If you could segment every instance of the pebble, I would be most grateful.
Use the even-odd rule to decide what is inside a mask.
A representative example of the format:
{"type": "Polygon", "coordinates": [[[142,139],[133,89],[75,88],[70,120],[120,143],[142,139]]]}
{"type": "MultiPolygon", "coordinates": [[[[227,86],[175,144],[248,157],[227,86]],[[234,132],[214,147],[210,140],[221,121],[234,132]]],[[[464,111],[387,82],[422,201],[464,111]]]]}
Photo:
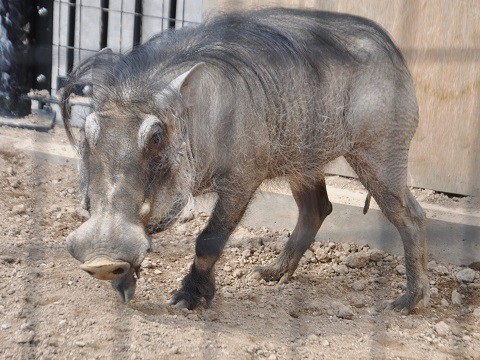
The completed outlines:
{"type": "Polygon", "coordinates": [[[453,305],[460,305],[462,301],[461,299],[461,295],[455,290],[454,290],[451,295],[451,300],[453,305]]]}
{"type": "Polygon", "coordinates": [[[242,252],[242,257],[244,257],[246,259],[251,257],[252,253],[250,249],[247,249],[242,252]]]}
{"type": "Polygon", "coordinates": [[[455,274],[456,278],[460,281],[469,283],[474,281],[476,273],[475,270],[468,268],[464,268],[466,269],[461,270],[455,274]]]}
{"type": "Polygon", "coordinates": [[[11,326],[12,325],[8,323],[4,323],[1,325],[1,329],[4,330],[9,329],[11,326]]]}
{"type": "Polygon", "coordinates": [[[25,323],[24,323],[20,325],[20,330],[24,331],[30,329],[31,327],[31,323],[27,323],[29,322],[25,323]]]}
{"type": "Polygon", "coordinates": [[[217,321],[219,318],[219,316],[217,312],[213,310],[209,309],[206,309],[202,315],[202,317],[204,320],[211,321],[217,321]]]}
{"type": "Polygon", "coordinates": [[[384,259],[386,255],[386,253],[378,249],[373,249],[368,252],[368,253],[370,260],[376,262],[380,261],[384,259]]]}
{"type": "Polygon", "coordinates": [[[449,272],[448,268],[446,266],[442,265],[437,265],[433,270],[437,273],[441,275],[447,275],[449,272]]]}
{"type": "Polygon", "coordinates": [[[442,321],[441,321],[434,325],[434,329],[436,333],[440,336],[445,337],[451,330],[449,325],[442,321]]]}
{"type": "Polygon", "coordinates": [[[473,315],[479,318],[480,318],[480,306],[479,308],[475,308],[473,311],[473,315]]]}
{"type": "Polygon", "coordinates": [[[35,336],[35,335],[34,331],[31,331],[27,332],[21,332],[19,338],[17,339],[17,343],[31,343],[33,340],[35,336]]]}
{"type": "Polygon", "coordinates": [[[322,342],[322,346],[327,347],[330,345],[329,341],[327,340],[323,340],[322,342]]]}
{"type": "Polygon", "coordinates": [[[323,262],[323,263],[328,262],[331,260],[331,256],[328,251],[329,250],[324,248],[320,248],[316,250],[315,251],[315,256],[318,261],[323,262]]]}
{"type": "Polygon", "coordinates": [[[441,301],[441,305],[445,307],[449,306],[449,302],[445,299],[442,299],[441,301]]]}
{"type": "Polygon", "coordinates": [[[171,348],[169,352],[171,354],[180,354],[180,351],[178,347],[175,346],[171,348]]]}
{"type": "Polygon", "coordinates": [[[347,256],[344,260],[345,265],[351,268],[362,268],[367,265],[370,260],[370,258],[369,254],[361,252],[357,253],[354,253],[347,256]]]}
{"type": "Polygon", "coordinates": [[[401,275],[405,275],[406,271],[406,269],[404,265],[398,265],[395,269],[398,274],[401,275]]]}
{"type": "Polygon", "coordinates": [[[241,278],[243,275],[243,271],[240,269],[235,269],[233,272],[233,276],[236,278],[241,278]]]}
{"type": "Polygon", "coordinates": [[[81,347],[85,347],[86,343],[82,341],[76,341],[75,344],[76,346],[81,347]]]}
{"type": "Polygon", "coordinates": [[[356,281],[352,284],[352,288],[356,291],[363,291],[368,283],[368,281],[363,279],[361,280],[356,281]]]}
{"type": "Polygon", "coordinates": [[[18,215],[25,214],[26,212],[26,205],[24,204],[20,204],[12,207],[12,211],[13,213],[18,215]]]}
{"type": "Polygon", "coordinates": [[[333,270],[338,274],[344,275],[348,273],[349,271],[348,267],[344,264],[336,265],[336,264],[332,266],[333,270]]]}
{"type": "Polygon", "coordinates": [[[337,303],[333,303],[327,310],[328,315],[334,315],[339,318],[351,320],[354,316],[354,314],[353,310],[351,306],[336,302],[337,303]]]}
{"type": "Polygon", "coordinates": [[[222,293],[225,298],[232,298],[234,297],[233,294],[226,290],[222,290],[222,293]]]}
{"type": "Polygon", "coordinates": [[[437,297],[439,293],[438,288],[434,287],[431,287],[430,290],[430,296],[433,297],[437,297]]]}
{"type": "Polygon", "coordinates": [[[266,359],[271,360],[277,360],[277,356],[274,354],[272,354],[266,359]]]}

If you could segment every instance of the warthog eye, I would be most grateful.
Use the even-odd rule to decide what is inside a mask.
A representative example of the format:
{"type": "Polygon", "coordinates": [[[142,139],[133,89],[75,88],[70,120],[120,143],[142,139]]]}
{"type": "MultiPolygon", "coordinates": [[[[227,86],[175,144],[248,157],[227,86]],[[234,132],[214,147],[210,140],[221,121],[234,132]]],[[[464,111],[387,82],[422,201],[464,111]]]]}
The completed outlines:
{"type": "Polygon", "coordinates": [[[163,132],[161,131],[156,131],[151,137],[148,144],[148,150],[151,156],[159,156],[164,146],[164,141],[163,132]]]}
{"type": "Polygon", "coordinates": [[[152,139],[153,144],[158,145],[160,144],[163,138],[163,136],[161,132],[155,132],[157,133],[153,134],[152,139]]]}

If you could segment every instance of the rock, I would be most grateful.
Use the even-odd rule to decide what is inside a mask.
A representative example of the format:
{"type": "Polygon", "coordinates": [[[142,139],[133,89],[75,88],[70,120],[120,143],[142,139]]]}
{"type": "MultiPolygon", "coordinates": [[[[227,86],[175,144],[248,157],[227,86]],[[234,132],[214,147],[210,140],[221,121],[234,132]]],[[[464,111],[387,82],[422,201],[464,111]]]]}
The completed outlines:
{"type": "Polygon", "coordinates": [[[277,356],[275,354],[271,354],[267,359],[268,360],[277,360],[277,356]]]}
{"type": "Polygon", "coordinates": [[[449,325],[442,321],[441,321],[433,326],[436,333],[440,336],[445,337],[451,330],[449,325]]]}
{"type": "Polygon", "coordinates": [[[19,204],[12,207],[12,212],[17,215],[21,215],[26,213],[26,205],[24,204],[19,204]]]}
{"type": "Polygon", "coordinates": [[[24,323],[20,325],[20,330],[24,331],[30,329],[31,327],[31,323],[27,323],[29,322],[25,323],[24,323]]]}
{"type": "Polygon", "coordinates": [[[367,265],[370,259],[370,257],[368,253],[360,252],[358,253],[354,253],[347,256],[344,260],[345,265],[351,268],[362,268],[367,265]]]}
{"type": "Polygon", "coordinates": [[[222,295],[226,298],[232,298],[234,297],[232,293],[231,293],[226,290],[222,290],[222,295]]]}
{"type": "Polygon", "coordinates": [[[324,263],[327,262],[331,261],[331,256],[328,251],[329,250],[324,248],[320,248],[315,250],[315,256],[317,260],[324,263]]]}
{"type": "Polygon", "coordinates": [[[323,340],[322,342],[322,346],[327,347],[330,345],[329,341],[327,340],[323,340]]]}
{"type": "Polygon", "coordinates": [[[35,335],[34,331],[30,331],[28,332],[20,332],[17,341],[17,343],[23,344],[24,343],[31,343],[33,340],[35,336],[35,335]]]}
{"type": "Polygon", "coordinates": [[[461,295],[455,290],[454,290],[451,295],[451,300],[453,305],[460,305],[462,301],[461,299],[461,295]]]}
{"type": "Polygon", "coordinates": [[[376,249],[371,249],[373,250],[368,251],[368,253],[370,260],[376,262],[380,261],[384,259],[386,255],[386,253],[380,250],[376,249]]]}
{"type": "Polygon", "coordinates": [[[348,243],[342,243],[340,246],[344,252],[350,252],[352,249],[352,245],[348,243]]]}
{"type": "Polygon", "coordinates": [[[219,318],[219,316],[217,312],[213,310],[209,309],[206,309],[202,315],[202,318],[207,321],[217,321],[219,318]]]}
{"type": "Polygon", "coordinates": [[[348,273],[349,271],[348,267],[346,265],[342,264],[338,265],[336,264],[332,266],[333,270],[338,274],[344,275],[348,273]]]}
{"type": "Polygon", "coordinates": [[[468,268],[464,268],[466,269],[461,270],[455,274],[456,278],[460,281],[469,283],[474,281],[476,273],[475,270],[468,268]]]}
{"type": "Polygon", "coordinates": [[[246,259],[250,258],[252,254],[252,253],[251,249],[247,249],[242,252],[242,257],[246,259]]]}
{"type": "Polygon", "coordinates": [[[173,355],[178,354],[180,354],[180,351],[178,347],[175,346],[171,348],[169,352],[169,354],[173,355]]]}
{"type": "Polygon", "coordinates": [[[406,269],[404,265],[398,265],[395,269],[398,274],[401,275],[405,275],[406,271],[406,269]]]}
{"type": "Polygon", "coordinates": [[[1,326],[1,329],[4,330],[11,328],[11,324],[7,323],[3,323],[1,326]]]}
{"type": "Polygon", "coordinates": [[[355,281],[352,285],[352,289],[354,289],[356,291],[363,291],[368,283],[368,281],[363,279],[361,280],[355,281]]]}
{"type": "Polygon", "coordinates": [[[473,315],[476,317],[480,318],[480,306],[479,308],[475,308],[473,311],[473,315]]]}
{"type": "Polygon", "coordinates": [[[82,341],[76,341],[75,344],[76,346],[84,348],[82,347],[85,347],[86,343],[82,341]]]}
{"type": "Polygon", "coordinates": [[[243,275],[243,271],[240,269],[235,269],[233,272],[233,276],[236,278],[241,278],[243,275]]]}
{"type": "Polygon", "coordinates": [[[346,319],[350,320],[353,319],[354,313],[352,308],[348,305],[343,304],[336,302],[338,303],[333,303],[327,310],[328,315],[333,315],[339,318],[346,319]]]}
{"type": "Polygon", "coordinates": [[[433,298],[437,297],[439,293],[438,290],[439,289],[435,287],[431,287],[430,290],[430,296],[433,298]]]}
{"type": "Polygon", "coordinates": [[[439,265],[432,269],[438,274],[443,275],[447,275],[449,272],[448,268],[446,266],[442,265],[439,265]]]}
{"type": "Polygon", "coordinates": [[[445,307],[449,306],[449,302],[445,299],[442,299],[441,301],[441,305],[445,307]]]}

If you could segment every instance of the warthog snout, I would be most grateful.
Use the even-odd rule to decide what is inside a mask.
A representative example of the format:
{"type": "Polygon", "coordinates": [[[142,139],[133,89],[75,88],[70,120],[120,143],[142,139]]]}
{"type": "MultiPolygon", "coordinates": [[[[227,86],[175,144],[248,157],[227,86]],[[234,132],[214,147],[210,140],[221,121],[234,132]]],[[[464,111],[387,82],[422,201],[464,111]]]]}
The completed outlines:
{"type": "Polygon", "coordinates": [[[115,280],[123,276],[127,273],[130,268],[130,264],[126,262],[120,261],[112,261],[111,259],[104,257],[99,257],[85,263],[80,266],[80,268],[95,278],[102,280],[115,280]]]}
{"type": "Polygon", "coordinates": [[[81,262],[80,268],[95,278],[102,280],[116,280],[125,276],[139,267],[150,247],[150,241],[141,225],[134,224],[120,217],[114,217],[105,216],[91,218],[84,223],[67,237],[67,248],[71,255],[81,262]]]}

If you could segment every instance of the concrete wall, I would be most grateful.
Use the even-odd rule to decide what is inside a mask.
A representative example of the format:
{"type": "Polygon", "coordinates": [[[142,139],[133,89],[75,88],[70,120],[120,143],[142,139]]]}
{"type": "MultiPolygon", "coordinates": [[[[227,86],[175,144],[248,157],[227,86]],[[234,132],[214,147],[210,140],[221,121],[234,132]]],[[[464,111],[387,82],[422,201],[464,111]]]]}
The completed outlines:
{"type": "MultiPolygon", "coordinates": [[[[480,194],[480,188],[480,1],[476,0],[295,0],[275,0],[271,1],[249,0],[203,0],[204,15],[217,12],[271,6],[310,8],[355,14],[369,18],[377,22],[387,29],[403,52],[413,75],[420,107],[420,124],[411,147],[409,181],[411,185],[442,191],[463,194],[480,194]]],[[[354,175],[347,165],[341,161],[330,167],[330,172],[347,175],[354,175]]]]}

